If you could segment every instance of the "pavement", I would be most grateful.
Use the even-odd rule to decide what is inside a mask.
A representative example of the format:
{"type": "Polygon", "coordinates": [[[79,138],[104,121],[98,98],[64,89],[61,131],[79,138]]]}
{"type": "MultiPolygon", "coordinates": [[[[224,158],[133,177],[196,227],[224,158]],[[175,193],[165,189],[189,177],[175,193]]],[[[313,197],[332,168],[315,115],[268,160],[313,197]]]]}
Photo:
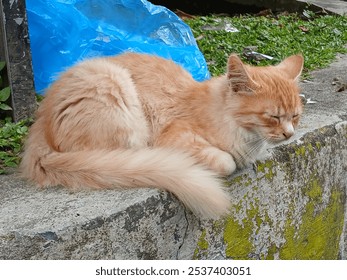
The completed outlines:
{"type": "Polygon", "coordinates": [[[311,1],[303,0],[299,0],[296,2],[300,2],[304,4],[305,6],[308,2],[311,6],[315,6],[315,9],[323,9],[328,12],[340,15],[347,15],[347,1],[329,0],[330,1],[322,0],[309,0],[311,1]]]}
{"type": "Polygon", "coordinates": [[[325,12],[334,14],[343,15],[347,15],[347,1],[335,0],[274,0],[261,0],[263,1],[255,0],[224,0],[231,3],[239,4],[243,5],[256,6],[263,8],[271,9],[277,11],[282,11],[295,12],[302,11],[306,9],[314,11],[320,11],[324,10],[325,12]]]}
{"type": "Polygon", "coordinates": [[[59,187],[40,190],[18,178],[16,173],[0,176],[0,259],[347,259],[347,140],[347,90],[343,88],[346,83],[347,55],[339,55],[336,61],[325,69],[314,71],[310,80],[301,83],[302,91],[308,100],[300,126],[294,138],[285,144],[270,149],[265,158],[227,178],[225,182],[232,195],[232,206],[229,216],[218,221],[204,221],[197,218],[191,213],[172,195],[155,189],[86,191],[72,192],[59,187]]]}

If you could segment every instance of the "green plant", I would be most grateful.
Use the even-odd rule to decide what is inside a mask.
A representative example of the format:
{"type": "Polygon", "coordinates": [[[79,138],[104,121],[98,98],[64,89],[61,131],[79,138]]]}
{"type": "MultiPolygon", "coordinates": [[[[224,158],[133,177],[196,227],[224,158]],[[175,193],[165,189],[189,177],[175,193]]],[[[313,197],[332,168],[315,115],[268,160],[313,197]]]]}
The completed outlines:
{"type": "Polygon", "coordinates": [[[22,149],[24,136],[25,137],[28,132],[29,120],[23,120],[17,123],[13,123],[9,117],[4,120],[0,121],[0,174],[6,173],[6,168],[11,167],[16,167],[20,160],[20,153],[22,149]]]}
{"type": "MultiPolygon", "coordinates": [[[[10,96],[10,87],[3,87],[4,82],[3,81],[2,75],[0,75],[0,110],[5,111],[12,110],[12,108],[5,103],[3,102],[6,102],[10,96]]],[[[5,62],[0,62],[0,73],[2,73],[5,67],[5,62]]]]}
{"type": "MultiPolygon", "coordinates": [[[[21,121],[17,123],[12,122],[11,118],[7,117],[0,121],[0,174],[6,173],[6,170],[10,167],[15,167],[19,164],[20,159],[19,155],[22,149],[23,141],[24,136],[28,133],[28,121],[21,121]]],[[[0,112],[5,111],[12,110],[12,108],[6,104],[10,96],[10,87],[4,85],[4,81],[3,74],[5,67],[5,62],[0,62],[0,112]]]]}

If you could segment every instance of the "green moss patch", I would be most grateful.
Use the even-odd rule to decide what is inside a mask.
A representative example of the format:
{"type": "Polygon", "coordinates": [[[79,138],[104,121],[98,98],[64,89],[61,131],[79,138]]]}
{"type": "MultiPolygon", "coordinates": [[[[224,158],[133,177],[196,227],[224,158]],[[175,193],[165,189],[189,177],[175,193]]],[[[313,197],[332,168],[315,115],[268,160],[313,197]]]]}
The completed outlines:
{"type": "Polygon", "coordinates": [[[288,218],[284,234],[286,242],[280,250],[280,259],[306,259],[310,260],[329,259],[338,259],[339,243],[343,227],[345,194],[337,189],[333,189],[330,196],[328,205],[323,206],[322,197],[323,189],[318,179],[313,178],[308,183],[304,190],[305,194],[309,199],[302,216],[300,224],[293,224],[293,217],[288,218]]]}

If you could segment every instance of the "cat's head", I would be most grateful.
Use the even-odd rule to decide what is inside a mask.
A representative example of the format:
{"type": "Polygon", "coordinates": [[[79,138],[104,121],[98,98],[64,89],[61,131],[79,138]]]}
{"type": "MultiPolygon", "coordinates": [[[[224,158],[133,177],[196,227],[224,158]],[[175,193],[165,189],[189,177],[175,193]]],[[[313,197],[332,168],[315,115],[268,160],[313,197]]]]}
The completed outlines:
{"type": "Polygon", "coordinates": [[[299,95],[300,91],[298,85],[299,78],[302,72],[304,59],[301,55],[294,55],[287,58],[277,65],[264,67],[244,65],[237,55],[230,55],[228,62],[227,76],[232,96],[236,105],[233,115],[240,126],[255,132],[260,135],[269,142],[278,142],[289,139],[293,135],[298,123],[303,110],[301,99],[299,95]]]}

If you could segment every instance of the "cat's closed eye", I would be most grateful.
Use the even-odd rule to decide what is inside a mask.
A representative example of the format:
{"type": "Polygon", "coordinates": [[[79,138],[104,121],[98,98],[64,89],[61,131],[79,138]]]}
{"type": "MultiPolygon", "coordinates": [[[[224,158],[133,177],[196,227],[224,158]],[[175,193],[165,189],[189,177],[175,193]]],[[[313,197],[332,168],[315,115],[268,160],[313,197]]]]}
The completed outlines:
{"type": "Polygon", "coordinates": [[[279,123],[281,119],[281,116],[269,113],[265,113],[265,116],[269,119],[277,123],[279,123]]]}
{"type": "MultiPolygon", "coordinates": [[[[270,118],[280,121],[282,116],[276,115],[269,115],[270,118]]],[[[293,116],[292,114],[292,119],[296,119],[300,117],[300,115],[298,114],[294,114],[293,116]]]]}

